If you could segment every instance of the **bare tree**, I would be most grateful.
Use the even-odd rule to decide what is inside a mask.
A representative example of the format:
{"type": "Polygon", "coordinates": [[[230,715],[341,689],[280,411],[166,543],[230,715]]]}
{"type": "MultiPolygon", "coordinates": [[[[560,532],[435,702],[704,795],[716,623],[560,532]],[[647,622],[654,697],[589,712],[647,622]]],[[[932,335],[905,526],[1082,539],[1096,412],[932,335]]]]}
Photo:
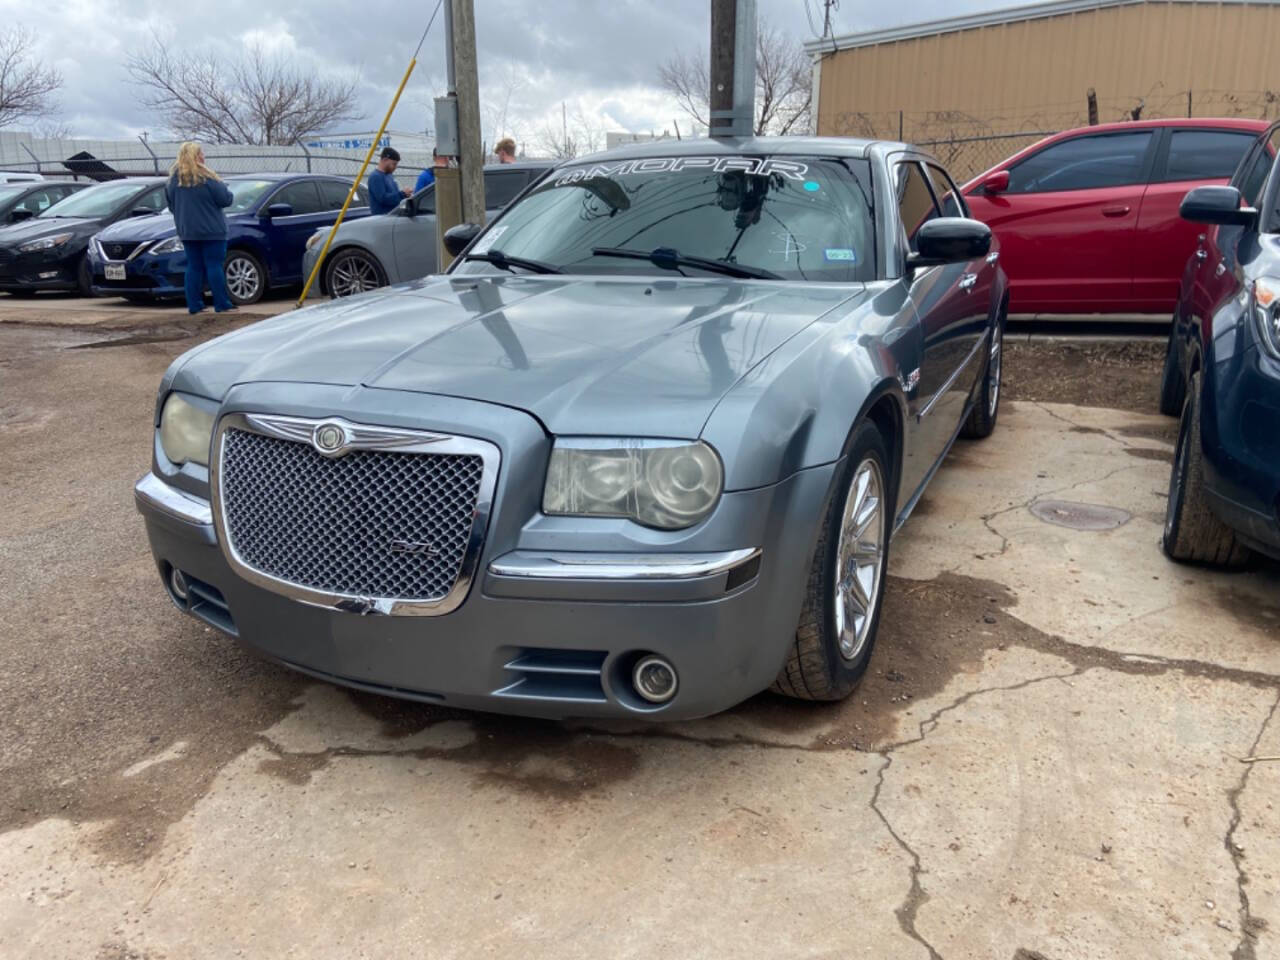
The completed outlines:
{"type": "Polygon", "coordinates": [[[0,127],[8,126],[16,122],[44,118],[56,108],[55,95],[62,85],[62,77],[57,70],[33,61],[34,36],[23,26],[14,26],[0,34],[0,127]]]}
{"type": "MultiPolygon", "coordinates": [[[[800,42],[762,18],[757,25],[755,104],[755,133],[781,135],[807,133],[812,93],[812,65],[800,42]]],[[[675,98],[685,113],[697,124],[708,127],[710,84],[706,53],[693,54],[678,52],[659,66],[659,85],[675,98]]]]}
{"type": "Polygon", "coordinates": [[[288,145],[305,136],[357,118],[354,80],[325,79],[252,46],[239,60],[226,61],[211,53],[193,55],[172,51],[157,36],[149,48],[126,58],[126,68],[135,83],[143,89],[142,102],[157,113],[176,135],[221,144],[288,145]]]}
{"type": "Polygon", "coordinates": [[[604,148],[606,142],[605,131],[599,122],[585,113],[580,104],[576,104],[571,112],[563,102],[560,122],[550,121],[543,124],[538,130],[534,139],[535,150],[556,160],[571,159],[578,156],[595,152],[604,148]]]}

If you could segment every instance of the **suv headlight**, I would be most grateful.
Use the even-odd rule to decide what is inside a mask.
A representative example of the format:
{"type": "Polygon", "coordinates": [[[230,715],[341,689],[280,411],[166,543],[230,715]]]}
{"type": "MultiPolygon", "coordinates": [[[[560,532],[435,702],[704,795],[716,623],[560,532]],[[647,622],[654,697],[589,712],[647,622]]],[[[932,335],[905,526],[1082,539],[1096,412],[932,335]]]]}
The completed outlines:
{"type": "Polygon", "coordinates": [[[723,488],[723,468],[717,453],[705,443],[662,440],[573,438],[557,440],[551,455],[543,501],[543,512],[554,515],[625,517],[650,528],[677,529],[692,526],[706,517],[716,505],[723,488]]]}
{"type": "Polygon", "coordinates": [[[18,247],[19,252],[27,253],[53,249],[66,243],[75,236],[69,232],[39,239],[23,244],[18,247]]]}
{"type": "Polygon", "coordinates": [[[161,415],[160,442],[166,457],[177,466],[190,461],[207,467],[214,422],[214,415],[194,405],[175,392],[168,397],[161,415]]]}
{"type": "Polygon", "coordinates": [[[1253,293],[1253,310],[1259,331],[1260,338],[1264,347],[1273,357],[1280,358],[1280,279],[1260,278],[1255,283],[1253,293]]]}
{"type": "Polygon", "coordinates": [[[158,255],[182,252],[185,248],[179,237],[175,236],[168,239],[161,241],[150,249],[149,253],[158,255]]]}

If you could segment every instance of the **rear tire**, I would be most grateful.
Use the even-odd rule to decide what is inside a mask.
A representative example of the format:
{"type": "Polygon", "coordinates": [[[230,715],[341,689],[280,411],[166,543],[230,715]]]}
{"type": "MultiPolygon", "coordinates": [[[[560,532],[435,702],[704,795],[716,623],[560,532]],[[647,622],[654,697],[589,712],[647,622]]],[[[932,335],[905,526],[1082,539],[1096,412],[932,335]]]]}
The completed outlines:
{"type": "Polygon", "coordinates": [[[348,249],[331,256],[325,268],[325,288],[334,299],[365,292],[388,285],[385,272],[374,256],[358,249],[348,249]]]}
{"type": "Polygon", "coordinates": [[[976,394],[974,405],[961,430],[961,436],[970,439],[983,439],[991,435],[994,430],[998,416],[1002,380],[1003,354],[1004,312],[1002,309],[995,322],[979,389],[976,394]]]}
{"type": "Polygon", "coordinates": [[[229,296],[234,306],[242,306],[256,303],[262,299],[268,287],[268,277],[266,269],[257,257],[245,250],[234,249],[229,251],[224,262],[224,270],[229,296]]]}
{"type": "Polygon", "coordinates": [[[771,690],[798,699],[833,701],[849,696],[865,673],[874,648],[882,605],[893,516],[893,479],[885,440],[874,424],[865,421],[855,430],[839,484],[830,499],[812,560],[801,614],[792,648],[771,690]]]}
{"type": "Polygon", "coordinates": [[[1200,425],[1200,374],[1191,378],[1183,408],[1170,483],[1163,540],[1163,550],[1172,560],[1231,568],[1243,567],[1251,558],[1251,552],[1236,540],[1235,533],[1212,513],[1204,488],[1204,475],[1200,425]]]}
{"type": "Polygon", "coordinates": [[[1159,409],[1161,413],[1170,416],[1178,416],[1182,410],[1186,399],[1186,385],[1177,356],[1178,348],[1176,337],[1177,324],[1176,319],[1170,333],[1161,380],[1159,400],[1159,409]]]}

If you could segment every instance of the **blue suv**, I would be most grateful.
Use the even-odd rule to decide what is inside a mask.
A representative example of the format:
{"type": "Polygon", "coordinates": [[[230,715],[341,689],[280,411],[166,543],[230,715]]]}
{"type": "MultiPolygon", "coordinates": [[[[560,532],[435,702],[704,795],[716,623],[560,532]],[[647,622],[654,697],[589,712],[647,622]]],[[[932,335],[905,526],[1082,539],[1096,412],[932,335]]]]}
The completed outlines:
{"type": "MultiPolygon", "coordinates": [[[[270,173],[229,177],[225,181],[235,200],[225,211],[228,223],[228,251],[225,266],[229,294],[236,305],[256,303],[269,289],[302,283],[302,261],[307,239],[317,228],[332,225],[352,183],[335,176],[270,173]]],[[[170,213],[116,224],[98,233],[90,244],[89,255],[93,294],[104,296],[122,296],[133,302],[183,297],[186,257],[170,213]]],[[[369,215],[367,189],[360,185],[345,218],[353,219],[369,215]]]]}

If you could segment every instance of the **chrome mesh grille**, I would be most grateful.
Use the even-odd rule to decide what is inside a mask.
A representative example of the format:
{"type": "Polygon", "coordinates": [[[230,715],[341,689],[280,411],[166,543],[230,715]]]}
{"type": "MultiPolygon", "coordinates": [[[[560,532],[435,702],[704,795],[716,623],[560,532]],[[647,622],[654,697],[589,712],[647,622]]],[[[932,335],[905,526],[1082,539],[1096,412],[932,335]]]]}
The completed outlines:
{"type": "Polygon", "coordinates": [[[476,455],[354,451],[334,460],[321,455],[310,445],[236,429],[228,429],[223,436],[219,481],[220,497],[229,544],[244,564],[278,579],[317,590],[361,597],[430,601],[447,597],[457,581],[471,535],[484,469],[483,459],[476,455]]]}

